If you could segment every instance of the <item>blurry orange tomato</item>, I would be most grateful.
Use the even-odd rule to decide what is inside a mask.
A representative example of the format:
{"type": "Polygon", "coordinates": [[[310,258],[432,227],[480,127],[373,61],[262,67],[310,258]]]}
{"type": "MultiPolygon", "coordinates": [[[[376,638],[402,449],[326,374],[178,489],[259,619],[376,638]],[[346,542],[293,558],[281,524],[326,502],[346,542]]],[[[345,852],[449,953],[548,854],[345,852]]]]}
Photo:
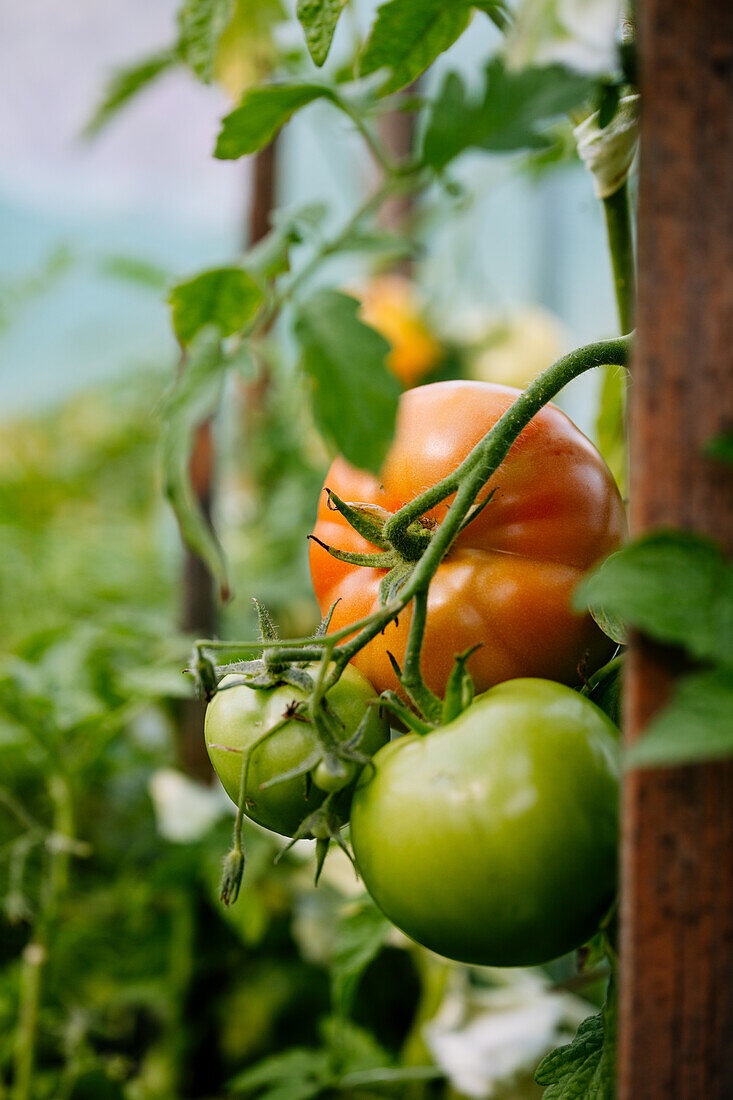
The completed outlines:
{"type": "Polygon", "coordinates": [[[356,292],[362,303],[361,314],[362,320],[380,332],[392,346],[386,360],[387,366],[406,388],[415,385],[437,366],[442,356],[442,346],[432,335],[422,318],[417,294],[414,284],[403,276],[390,274],[373,277],[363,290],[356,292]]]}
{"type": "MultiPolygon", "coordinates": [[[[575,614],[570,605],[571,592],[584,572],[618,546],[627,531],[623,505],[613,478],[595,447],[557,407],[548,404],[525,428],[479,498],[496,490],[486,508],[458,537],[431,584],[422,656],[423,675],[431,690],[442,696],[456,655],[479,643],[468,664],[478,692],[515,677],[540,677],[571,684],[579,683],[579,664],[589,672],[605,662],[613,647],[588,615],[575,614]]],[[[356,469],[337,457],[324,483],[345,501],[374,503],[393,512],[453,471],[517,397],[520,391],[495,384],[450,380],[419,387],[402,395],[395,439],[378,478],[356,469]]],[[[311,540],[310,563],[315,593],[323,613],[338,599],[329,629],[337,630],[367,616],[379,608],[378,587],[385,570],[354,565],[337,560],[311,540]]],[[[378,691],[399,688],[388,654],[402,665],[411,617],[410,606],[353,660],[378,691]]],[[[314,534],[326,544],[351,552],[375,551],[337,512],[329,510],[325,492],[321,497],[314,534]]],[[[445,516],[449,500],[425,515],[428,523],[439,524],[445,516]]]]}

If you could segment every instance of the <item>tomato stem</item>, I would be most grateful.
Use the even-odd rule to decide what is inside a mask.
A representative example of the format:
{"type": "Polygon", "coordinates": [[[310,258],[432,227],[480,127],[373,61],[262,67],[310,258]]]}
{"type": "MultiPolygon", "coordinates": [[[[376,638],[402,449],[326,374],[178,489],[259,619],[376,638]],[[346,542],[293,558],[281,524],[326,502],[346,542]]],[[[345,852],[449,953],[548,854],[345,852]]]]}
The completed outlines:
{"type": "Polygon", "coordinates": [[[628,185],[626,181],[614,193],[603,199],[603,204],[614,279],[614,283],[621,333],[629,332],[633,326],[635,298],[635,272],[634,247],[628,189],[628,185]]]}
{"type": "Polygon", "coordinates": [[[427,617],[428,595],[428,586],[418,590],[414,595],[412,617],[405,654],[405,658],[402,676],[402,685],[423,716],[430,721],[437,724],[440,720],[442,712],[442,701],[428,688],[423,679],[421,668],[421,651],[427,617]]]}
{"type": "MultiPolygon", "coordinates": [[[[316,702],[336,683],[349,661],[387,626],[411,601],[415,600],[403,674],[403,685],[429,720],[440,722],[440,703],[423,682],[420,670],[420,651],[425,625],[428,589],[434,575],[469,516],[476,514],[475,503],[481,491],[503,462],[514,442],[533,417],[569,382],[588,370],[604,365],[627,366],[631,349],[632,335],[585,345],[565,355],[536,378],[478,443],[455,471],[399,510],[384,525],[384,535],[394,546],[416,520],[450,496],[455,496],[442,523],[435,530],[406,582],[386,605],[364,618],[324,637],[288,639],[266,646],[273,653],[281,650],[284,661],[323,661],[314,698],[316,702]]],[[[208,649],[248,655],[259,652],[265,643],[221,643],[202,639],[194,646],[197,655],[208,649]]]]}

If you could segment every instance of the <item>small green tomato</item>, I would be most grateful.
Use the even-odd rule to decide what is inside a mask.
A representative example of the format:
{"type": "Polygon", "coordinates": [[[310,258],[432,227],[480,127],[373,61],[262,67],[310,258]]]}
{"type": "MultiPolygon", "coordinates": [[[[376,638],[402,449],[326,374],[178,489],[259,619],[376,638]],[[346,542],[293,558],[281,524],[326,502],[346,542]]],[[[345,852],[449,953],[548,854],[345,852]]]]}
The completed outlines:
{"type": "MultiPolygon", "coordinates": [[[[252,688],[239,682],[236,674],[224,677],[207,709],[205,721],[205,741],[213,767],[231,799],[238,802],[246,752],[251,749],[245,793],[244,811],[252,820],[284,836],[293,836],[305,818],[321,805],[328,792],[342,792],[335,807],[342,819],[346,820],[359,765],[334,755],[326,759],[319,755],[315,730],[305,714],[298,713],[297,705],[307,700],[306,692],[285,683],[272,688],[252,688]],[[302,766],[313,757],[313,767],[306,773],[263,787],[282,774],[302,766]],[[278,723],[280,727],[269,738],[261,738],[278,723]]],[[[377,697],[369,682],[355,669],[348,667],[327,695],[326,702],[340,741],[346,742],[353,736],[368,710],[368,718],[356,751],[370,756],[389,739],[389,728],[386,718],[374,703],[377,697]]]]}

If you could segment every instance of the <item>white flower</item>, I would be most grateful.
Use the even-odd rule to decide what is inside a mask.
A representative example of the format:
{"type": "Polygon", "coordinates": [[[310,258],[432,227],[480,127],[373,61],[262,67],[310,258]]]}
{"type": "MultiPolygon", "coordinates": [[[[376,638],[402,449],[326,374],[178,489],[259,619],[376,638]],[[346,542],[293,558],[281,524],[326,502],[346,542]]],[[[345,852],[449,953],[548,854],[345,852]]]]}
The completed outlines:
{"type": "Polygon", "coordinates": [[[617,38],[621,14],[620,0],[524,0],[517,12],[516,21],[507,39],[507,61],[515,67],[560,63],[578,71],[591,74],[605,74],[617,68],[617,38]]]}
{"type": "Polygon", "coordinates": [[[478,1100],[486,1100],[494,1095],[497,1087],[518,1072],[532,1069],[543,1055],[555,1046],[570,1039],[570,1034],[593,1009],[577,997],[550,988],[548,980],[536,972],[525,970],[491,971],[491,977],[500,983],[494,988],[466,990],[466,973],[458,970],[455,975],[465,988],[453,988],[447,994],[437,1014],[423,1029],[425,1041],[433,1057],[458,1092],[478,1100]]]}
{"type": "Polygon", "coordinates": [[[161,835],[168,840],[181,843],[191,842],[202,837],[221,816],[233,812],[234,807],[219,784],[209,787],[186,777],[183,773],[171,768],[160,768],[150,778],[149,789],[155,812],[157,828],[161,835]]]}

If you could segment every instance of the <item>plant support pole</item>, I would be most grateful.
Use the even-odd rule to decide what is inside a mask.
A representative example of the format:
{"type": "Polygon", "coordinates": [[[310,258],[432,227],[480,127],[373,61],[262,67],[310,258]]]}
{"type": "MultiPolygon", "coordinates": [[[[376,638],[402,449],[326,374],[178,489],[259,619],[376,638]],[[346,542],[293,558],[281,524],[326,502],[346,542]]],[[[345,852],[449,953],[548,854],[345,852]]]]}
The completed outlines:
{"type": "MultiPolygon", "coordinates": [[[[733,552],[733,470],[705,453],[705,443],[733,425],[733,4],[719,0],[641,0],[639,33],[642,101],[637,339],[629,394],[632,534],[664,526],[687,528],[716,539],[728,554],[733,552]]],[[[733,760],[702,765],[630,772],[624,782],[622,818],[619,1063],[618,1100],[729,1100],[733,1095],[733,760]]],[[[625,737],[634,741],[672,693],[680,656],[637,636],[631,640],[625,696],[625,737]]]]}

